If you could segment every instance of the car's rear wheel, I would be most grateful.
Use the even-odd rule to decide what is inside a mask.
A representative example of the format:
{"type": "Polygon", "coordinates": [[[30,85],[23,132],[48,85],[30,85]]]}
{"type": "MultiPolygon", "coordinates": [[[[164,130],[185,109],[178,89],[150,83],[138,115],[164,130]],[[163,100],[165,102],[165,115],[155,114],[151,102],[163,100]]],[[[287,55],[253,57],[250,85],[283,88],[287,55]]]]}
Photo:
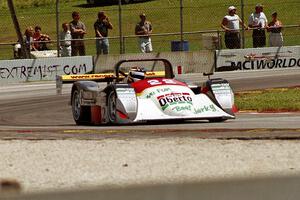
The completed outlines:
{"type": "Polygon", "coordinates": [[[116,94],[114,90],[112,90],[108,92],[107,99],[108,115],[109,124],[110,123],[112,124],[116,123],[117,119],[116,102],[116,94]]]}
{"type": "Polygon", "coordinates": [[[89,123],[90,123],[91,110],[89,106],[82,106],[80,102],[81,102],[80,97],[80,93],[78,89],[77,88],[73,90],[71,103],[72,107],[72,111],[73,117],[77,125],[85,125],[89,123]]]}

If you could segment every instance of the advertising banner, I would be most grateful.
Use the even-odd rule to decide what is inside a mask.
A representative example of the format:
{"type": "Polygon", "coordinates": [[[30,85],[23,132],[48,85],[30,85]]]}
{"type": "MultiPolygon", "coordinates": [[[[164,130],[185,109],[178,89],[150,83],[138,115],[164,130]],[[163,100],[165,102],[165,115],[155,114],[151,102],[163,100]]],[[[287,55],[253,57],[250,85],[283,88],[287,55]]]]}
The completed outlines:
{"type": "Polygon", "coordinates": [[[241,71],[254,70],[270,70],[281,69],[300,68],[300,46],[291,46],[289,47],[278,47],[258,48],[238,49],[234,49],[216,50],[216,71],[230,71],[237,70],[241,71]]]}
{"type": "Polygon", "coordinates": [[[44,58],[30,59],[8,60],[4,60],[0,61],[0,84],[10,82],[40,81],[47,80],[55,80],[57,75],[63,75],[84,74],[93,71],[93,60],[92,56],[79,56],[77,57],[66,57],[44,58]]]}

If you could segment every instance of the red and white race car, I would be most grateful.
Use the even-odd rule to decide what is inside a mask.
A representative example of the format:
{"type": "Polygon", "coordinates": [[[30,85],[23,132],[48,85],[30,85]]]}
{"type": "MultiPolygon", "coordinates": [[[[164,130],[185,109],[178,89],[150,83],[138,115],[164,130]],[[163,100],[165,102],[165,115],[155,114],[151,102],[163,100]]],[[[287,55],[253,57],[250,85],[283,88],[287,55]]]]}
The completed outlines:
{"type": "Polygon", "coordinates": [[[78,75],[66,75],[57,77],[57,90],[61,91],[63,83],[73,82],[71,93],[71,102],[73,117],[77,125],[96,124],[112,124],[143,123],[151,121],[162,121],[166,120],[170,121],[197,120],[208,120],[211,122],[221,122],[226,120],[236,118],[233,111],[234,103],[234,95],[228,81],[221,79],[208,79],[204,84],[200,86],[175,79],[172,66],[168,60],[155,58],[156,59],[126,60],[121,60],[115,66],[115,73],[92,74],[78,75]],[[149,66],[149,63],[153,64],[147,70],[145,66],[149,66]],[[162,70],[153,70],[159,68],[162,70]]]}

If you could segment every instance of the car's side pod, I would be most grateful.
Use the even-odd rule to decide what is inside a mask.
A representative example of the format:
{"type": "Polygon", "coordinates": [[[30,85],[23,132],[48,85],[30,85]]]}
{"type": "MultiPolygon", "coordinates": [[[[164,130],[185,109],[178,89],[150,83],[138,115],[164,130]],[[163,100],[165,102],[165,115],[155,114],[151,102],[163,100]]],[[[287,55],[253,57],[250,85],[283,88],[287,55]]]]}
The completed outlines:
{"type": "Polygon", "coordinates": [[[233,112],[234,104],[234,94],[232,90],[228,81],[224,79],[220,78],[214,78],[216,79],[211,79],[207,80],[204,84],[203,91],[203,93],[205,93],[210,97],[212,101],[226,112],[229,114],[234,115],[234,110],[233,112]]]}
{"type": "Polygon", "coordinates": [[[112,84],[104,90],[107,95],[107,109],[108,119],[110,124],[123,123],[127,123],[134,120],[136,118],[137,110],[137,100],[134,88],[132,88],[130,84],[112,84]]]}

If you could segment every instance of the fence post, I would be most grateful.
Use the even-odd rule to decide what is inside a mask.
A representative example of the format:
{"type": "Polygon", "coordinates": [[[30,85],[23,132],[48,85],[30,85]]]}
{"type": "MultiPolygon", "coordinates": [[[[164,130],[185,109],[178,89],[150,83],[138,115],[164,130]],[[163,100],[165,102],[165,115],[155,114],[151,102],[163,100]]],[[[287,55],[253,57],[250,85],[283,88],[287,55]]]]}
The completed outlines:
{"type": "Polygon", "coordinates": [[[125,37],[123,35],[122,40],[122,45],[123,43],[122,48],[122,53],[125,54],[126,53],[125,48],[126,50],[125,45],[125,37]]]}
{"type": "MultiPolygon", "coordinates": [[[[241,0],[241,17],[243,24],[245,22],[244,17],[244,2],[245,1],[241,0]]],[[[245,29],[243,25],[242,28],[242,48],[245,48],[245,29]]]]}
{"type": "Polygon", "coordinates": [[[222,40],[221,35],[219,30],[217,30],[218,46],[218,50],[222,49],[222,40]]]}
{"type": "Polygon", "coordinates": [[[183,43],[183,0],[180,0],[180,42],[181,40],[180,45],[180,51],[183,51],[184,48],[183,43]]]}
{"type": "Polygon", "coordinates": [[[22,32],[21,34],[19,23],[18,20],[16,16],[15,8],[14,7],[13,0],[9,0],[7,1],[8,5],[11,15],[15,28],[18,39],[21,46],[21,49],[23,57],[28,58],[30,57],[30,52],[28,52],[22,36],[22,32]]]}
{"type": "Polygon", "coordinates": [[[60,57],[60,41],[59,26],[59,0],[56,0],[56,26],[57,42],[57,57],[60,57]]]}
{"type": "Polygon", "coordinates": [[[120,54],[124,53],[123,52],[123,40],[122,25],[122,5],[121,0],[119,0],[119,34],[120,50],[120,54]]]}

